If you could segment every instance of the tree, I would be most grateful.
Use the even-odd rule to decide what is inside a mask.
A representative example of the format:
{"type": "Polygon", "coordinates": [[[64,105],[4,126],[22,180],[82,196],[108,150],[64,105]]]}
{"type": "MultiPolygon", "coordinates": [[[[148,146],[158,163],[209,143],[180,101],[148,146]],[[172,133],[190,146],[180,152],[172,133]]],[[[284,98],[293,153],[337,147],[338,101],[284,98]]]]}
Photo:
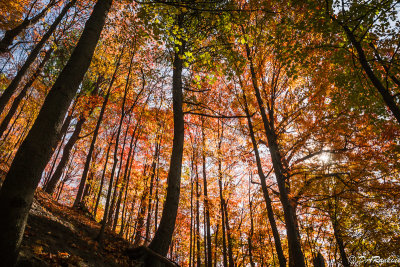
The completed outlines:
{"type": "Polygon", "coordinates": [[[7,174],[6,178],[0,191],[0,211],[1,217],[0,224],[2,229],[0,245],[0,257],[3,263],[10,266],[14,265],[16,261],[25,227],[29,209],[33,199],[34,192],[39,182],[41,174],[51,154],[53,148],[57,141],[56,139],[57,135],[60,130],[61,122],[73,97],[88,68],[108,12],[111,6],[111,1],[105,0],[99,0],[94,7],[93,12],[86,24],[80,39],[69,60],[50,91],[34,124],[23,143],[20,147],[7,174]]]}

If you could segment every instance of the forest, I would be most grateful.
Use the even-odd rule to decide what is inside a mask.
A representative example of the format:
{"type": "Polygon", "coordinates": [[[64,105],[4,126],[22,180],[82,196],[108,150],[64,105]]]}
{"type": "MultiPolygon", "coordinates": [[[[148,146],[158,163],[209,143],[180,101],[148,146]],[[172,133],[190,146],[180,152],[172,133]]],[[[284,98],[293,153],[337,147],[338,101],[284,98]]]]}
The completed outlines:
{"type": "Polygon", "coordinates": [[[34,0],[1,0],[0,9],[0,266],[203,266],[207,267],[266,266],[294,267],[353,266],[400,266],[400,0],[34,0]]]}

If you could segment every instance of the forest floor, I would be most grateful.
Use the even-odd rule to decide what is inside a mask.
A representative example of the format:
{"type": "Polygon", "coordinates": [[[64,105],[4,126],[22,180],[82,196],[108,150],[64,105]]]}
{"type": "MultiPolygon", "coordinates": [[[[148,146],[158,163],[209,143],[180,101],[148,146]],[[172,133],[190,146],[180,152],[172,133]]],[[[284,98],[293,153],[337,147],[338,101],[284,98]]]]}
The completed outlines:
{"type": "Polygon", "coordinates": [[[129,243],[125,240],[110,232],[106,232],[102,247],[95,239],[100,228],[100,224],[95,221],[90,215],[81,210],[75,209],[61,204],[52,199],[49,195],[38,189],[30,212],[22,243],[19,261],[17,266],[21,267],[52,266],[77,266],[81,267],[104,266],[132,266],[127,256],[124,255],[124,251],[129,247],[129,243]]]}

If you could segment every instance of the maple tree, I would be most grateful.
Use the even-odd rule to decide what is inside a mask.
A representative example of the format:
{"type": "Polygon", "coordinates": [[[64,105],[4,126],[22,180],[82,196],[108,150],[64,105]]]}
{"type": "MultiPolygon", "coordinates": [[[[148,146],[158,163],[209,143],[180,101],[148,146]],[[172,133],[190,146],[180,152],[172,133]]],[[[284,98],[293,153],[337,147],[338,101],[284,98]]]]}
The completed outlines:
{"type": "MultiPolygon", "coordinates": [[[[39,1],[19,0],[0,4],[0,31],[0,179],[0,261],[9,267],[16,264],[22,241],[33,229],[25,229],[32,204],[38,200],[55,212],[74,220],[80,220],[96,234],[89,238],[94,251],[108,250],[120,258],[120,253],[109,248],[116,242],[130,246],[120,264],[141,264],[145,266],[351,266],[353,257],[365,256],[396,257],[399,249],[399,126],[399,1],[273,1],[262,0],[240,1],[173,1],[79,0],[39,1]]],[[[70,252],[58,251],[57,262],[67,258],[70,252]]],[[[49,256],[37,247],[33,252],[43,258],[49,256]]]]}

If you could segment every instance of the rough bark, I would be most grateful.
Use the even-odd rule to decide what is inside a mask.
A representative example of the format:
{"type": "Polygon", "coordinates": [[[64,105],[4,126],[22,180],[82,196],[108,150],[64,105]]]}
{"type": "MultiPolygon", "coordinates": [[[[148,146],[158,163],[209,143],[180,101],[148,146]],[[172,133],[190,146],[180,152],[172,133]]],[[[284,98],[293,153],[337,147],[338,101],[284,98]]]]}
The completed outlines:
{"type": "Polygon", "coordinates": [[[50,90],[38,115],[30,131],[18,150],[11,165],[0,192],[0,235],[0,260],[4,266],[13,266],[17,258],[24,231],[29,210],[33,200],[34,192],[37,187],[44,169],[58,140],[57,139],[64,118],[68,108],[90,64],[96,46],[105,22],[106,17],[111,6],[112,0],[98,0],[79,40],[69,60],[50,90]]]}
{"type": "Polygon", "coordinates": [[[282,247],[279,233],[275,219],[271,200],[266,182],[266,178],[262,166],[260,156],[251,119],[250,114],[248,107],[246,95],[243,90],[244,109],[247,117],[247,121],[250,135],[256,160],[257,169],[259,177],[261,182],[261,186],[265,202],[266,202],[267,213],[268,219],[270,223],[275,243],[275,246],[278,256],[279,263],[281,267],[286,267],[286,259],[284,255],[282,247]]]}
{"type": "MultiPolygon", "coordinates": [[[[162,255],[167,255],[168,250],[172,237],[174,231],[179,202],[180,190],[181,172],[183,151],[184,139],[184,125],[183,102],[183,91],[182,80],[183,60],[179,57],[184,54],[184,43],[178,47],[179,51],[175,53],[173,65],[173,84],[172,88],[173,106],[174,132],[172,152],[170,162],[170,166],[168,176],[168,182],[167,193],[160,222],[160,223],[154,237],[149,246],[150,249],[162,255]]],[[[153,264],[158,267],[158,263],[149,259],[149,264],[153,264]]]]}
{"type": "Polygon", "coordinates": [[[298,230],[295,221],[295,212],[290,202],[286,186],[287,180],[284,167],[277,140],[273,127],[273,118],[268,118],[266,114],[265,108],[257,82],[257,79],[253,64],[251,53],[248,44],[246,44],[246,52],[250,67],[252,84],[257,100],[263,123],[274,170],[280,194],[280,200],[282,204],[284,213],[284,217],[287,233],[287,237],[289,245],[289,266],[306,267],[303,253],[301,247],[298,230]]]}

